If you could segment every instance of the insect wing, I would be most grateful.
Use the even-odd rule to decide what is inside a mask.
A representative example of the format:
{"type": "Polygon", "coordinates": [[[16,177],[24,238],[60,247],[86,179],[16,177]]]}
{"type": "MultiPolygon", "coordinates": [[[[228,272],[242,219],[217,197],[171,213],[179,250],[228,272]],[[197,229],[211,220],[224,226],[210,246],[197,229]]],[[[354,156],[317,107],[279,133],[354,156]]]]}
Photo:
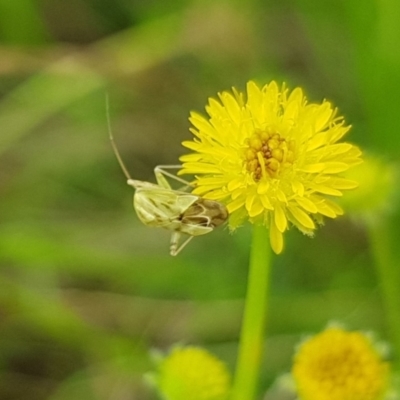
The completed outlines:
{"type": "Polygon", "coordinates": [[[228,217],[228,213],[226,207],[222,204],[216,201],[204,199],[205,198],[198,197],[194,203],[182,214],[181,219],[182,226],[181,228],[181,232],[194,236],[199,236],[211,232],[212,230],[226,221],[228,217]]]}
{"type": "Polygon", "coordinates": [[[172,230],[180,230],[181,223],[180,219],[182,214],[196,201],[198,197],[190,194],[178,192],[169,189],[165,189],[155,185],[153,187],[137,189],[134,196],[134,207],[140,220],[147,226],[162,227],[172,230]]]}

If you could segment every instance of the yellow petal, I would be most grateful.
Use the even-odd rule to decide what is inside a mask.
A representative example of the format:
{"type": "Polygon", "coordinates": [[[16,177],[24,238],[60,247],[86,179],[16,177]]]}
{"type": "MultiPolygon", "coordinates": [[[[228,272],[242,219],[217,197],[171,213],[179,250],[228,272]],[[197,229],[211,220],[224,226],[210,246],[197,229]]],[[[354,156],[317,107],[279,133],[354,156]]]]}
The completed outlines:
{"type": "Polygon", "coordinates": [[[329,199],[325,199],[325,205],[337,215],[343,215],[344,213],[343,209],[336,203],[332,201],[329,199]]]}
{"type": "Polygon", "coordinates": [[[315,225],[313,221],[306,212],[305,212],[301,209],[295,206],[288,206],[288,210],[296,220],[298,220],[301,224],[307,228],[311,229],[315,229],[315,225]]]}
{"type": "Polygon", "coordinates": [[[275,81],[271,81],[271,82],[263,87],[263,91],[266,95],[267,98],[268,96],[268,100],[272,102],[277,104],[278,102],[279,89],[277,84],[275,81]]]}
{"type": "Polygon", "coordinates": [[[230,181],[227,186],[228,190],[232,192],[242,186],[243,186],[243,179],[239,178],[238,178],[230,181]]]}
{"type": "Polygon", "coordinates": [[[247,99],[248,97],[247,103],[250,108],[253,109],[253,107],[259,107],[262,103],[262,93],[258,86],[256,85],[254,81],[249,81],[247,84],[247,99]]]}
{"type": "MultiPolygon", "coordinates": [[[[191,162],[197,162],[201,160],[202,159],[202,155],[198,154],[188,154],[180,157],[179,159],[182,163],[191,162]]],[[[183,143],[182,143],[183,145],[185,144],[183,143]]]]}
{"type": "Polygon", "coordinates": [[[238,198],[238,197],[243,195],[245,194],[245,190],[243,188],[240,188],[236,189],[232,192],[231,193],[232,200],[234,200],[238,198]]]}
{"type": "Polygon", "coordinates": [[[253,205],[255,198],[255,194],[250,194],[246,196],[245,207],[249,213],[253,205]]]}
{"type": "Polygon", "coordinates": [[[276,193],[277,199],[282,203],[287,203],[287,199],[285,194],[281,189],[277,188],[276,193]]]}
{"type": "Polygon", "coordinates": [[[193,112],[190,117],[189,120],[192,124],[197,130],[191,128],[190,131],[196,136],[200,138],[203,136],[213,137],[217,136],[215,130],[211,124],[202,116],[199,114],[193,112]]]}
{"type": "Polygon", "coordinates": [[[334,188],[341,190],[347,190],[357,188],[359,185],[359,183],[355,181],[343,178],[331,178],[329,182],[330,185],[334,188]]]}
{"type": "Polygon", "coordinates": [[[343,154],[352,149],[353,145],[349,143],[338,143],[340,144],[335,144],[327,147],[327,151],[332,155],[332,154],[336,155],[343,154]]]}
{"type": "Polygon", "coordinates": [[[219,189],[219,185],[215,189],[210,186],[200,186],[195,188],[192,192],[192,193],[197,195],[211,200],[215,200],[219,201],[227,198],[229,195],[225,190],[219,189]]]}
{"type": "Polygon", "coordinates": [[[307,142],[307,151],[311,151],[316,149],[326,144],[327,142],[327,136],[325,132],[320,133],[316,134],[307,142]]]}
{"type": "Polygon", "coordinates": [[[300,197],[296,196],[295,199],[296,202],[303,208],[307,211],[311,213],[316,213],[318,209],[317,208],[314,202],[313,202],[309,199],[304,197],[300,197]]]}
{"type": "Polygon", "coordinates": [[[301,88],[300,87],[296,87],[291,93],[288,99],[288,103],[295,102],[296,102],[300,104],[303,102],[303,92],[301,88]]]}
{"type": "Polygon", "coordinates": [[[221,172],[220,168],[214,164],[209,164],[202,162],[187,162],[189,163],[185,163],[185,168],[186,170],[190,170],[195,174],[201,173],[208,174],[217,174],[221,172]]]}
{"type": "Polygon", "coordinates": [[[269,183],[266,179],[262,179],[259,183],[257,187],[257,193],[261,195],[267,193],[270,185],[269,183]]]}
{"type": "Polygon", "coordinates": [[[283,117],[283,123],[288,124],[291,126],[293,125],[295,120],[297,119],[299,111],[299,102],[297,101],[292,101],[290,102],[289,102],[285,110],[283,117]]]}
{"type": "Polygon", "coordinates": [[[183,146],[195,151],[201,151],[202,147],[204,147],[201,143],[194,141],[186,141],[182,142],[182,144],[183,146]]]}
{"type": "Polygon", "coordinates": [[[293,192],[299,196],[304,196],[304,185],[299,181],[292,181],[291,183],[293,192]]]}
{"type": "Polygon", "coordinates": [[[345,161],[350,166],[355,166],[360,164],[364,161],[363,160],[357,157],[348,157],[350,158],[345,158],[344,162],[345,161]]]}
{"type": "Polygon", "coordinates": [[[340,191],[327,186],[316,184],[312,184],[314,185],[310,185],[315,191],[320,193],[335,196],[339,196],[339,197],[343,195],[340,191]]]}
{"type": "Polygon", "coordinates": [[[273,207],[267,195],[261,195],[260,198],[260,200],[264,208],[271,210],[273,210],[273,207]]]}
{"type": "Polygon", "coordinates": [[[276,226],[280,232],[284,232],[286,230],[287,226],[287,219],[285,214],[282,208],[279,203],[276,203],[275,205],[274,220],[276,226]]]}
{"type": "Polygon", "coordinates": [[[244,207],[243,206],[245,202],[244,198],[239,198],[235,200],[228,204],[227,205],[227,209],[229,213],[230,214],[242,207],[244,207]]]}
{"type": "Polygon", "coordinates": [[[336,214],[334,210],[327,204],[325,200],[323,200],[317,204],[318,212],[319,213],[325,216],[332,218],[336,218],[337,215],[336,214]]]}
{"type": "Polygon", "coordinates": [[[209,98],[208,100],[209,100],[208,106],[206,106],[206,110],[210,117],[214,118],[218,120],[221,120],[228,117],[227,113],[225,109],[220,102],[213,98],[209,98]]]}
{"type": "Polygon", "coordinates": [[[318,173],[324,170],[325,166],[325,163],[317,163],[313,164],[309,164],[302,167],[298,168],[299,171],[309,173],[318,173]]]}
{"type": "Polygon", "coordinates": [[[315,129],[317,132],[323,129],[332,116],[333,110],[330,103],[328,102],[324,102],[319,108],[315,126],[315,129]]]}
{"type": "Polygon", "coordinates": [[[278,230],[273,219],[274,218],[271,218],[270,229],[270,243],[273,250],[276,254],[280,254],[282,252],[283,248],[283,237],[282,233],[278,230]]]}
{"type": "Polygon", "coordinates": [[[349,170],[349,166],[347,163],[341,162],[324,162],[325,166],[323,172],[328,174],[338,173],[346,171],[348,168],[349,170]]]}
{"type": "Polygon", "coordinates": [[[339,140],[350,130],[351,126],[336,126],[336,129],[333,129],[332,132],[331,138],[331,142],[336,142],[339,140]]]}
{"type": "Polygon", "coordinates": [[[215,185],[224,186],[226,183],[226,179],[225,177],[217,176],[213,176],[211,177],[201,177],[197,179],[197,186],[208,185],[215,185]]]}
{"type": "Polygon", "coordinates": [[[254,217],[258,216],[260,214],[264,211],[264,208],[259,199],[260,198],[256,198],[250,210],[249,211],[249,216],[253,218],[254,217]]]}
{"type": "Polygon", "coordinates": [[[224,106],[225,106],[227,112],[232,120],[236,125],[240,124],[241,117],[240,108],[236,100],[230,93],[226,92],[224,92],[220,96],[224,106]]]}

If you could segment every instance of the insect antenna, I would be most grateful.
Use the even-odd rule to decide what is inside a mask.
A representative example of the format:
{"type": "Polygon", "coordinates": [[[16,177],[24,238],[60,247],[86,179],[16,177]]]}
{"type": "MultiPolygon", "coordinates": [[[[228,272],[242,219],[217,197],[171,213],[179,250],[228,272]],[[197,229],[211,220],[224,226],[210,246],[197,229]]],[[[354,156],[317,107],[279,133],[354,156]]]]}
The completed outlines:
{"type": "Polygon", "coordinates": [[[106,112],[107,122],[109,137],[114,153],[122,170],[128,181],[132,179],[124,162],[123,161],[113,137],[111,126],[110,117],[109,98],[107,93],[106,96],[106,112]]]}

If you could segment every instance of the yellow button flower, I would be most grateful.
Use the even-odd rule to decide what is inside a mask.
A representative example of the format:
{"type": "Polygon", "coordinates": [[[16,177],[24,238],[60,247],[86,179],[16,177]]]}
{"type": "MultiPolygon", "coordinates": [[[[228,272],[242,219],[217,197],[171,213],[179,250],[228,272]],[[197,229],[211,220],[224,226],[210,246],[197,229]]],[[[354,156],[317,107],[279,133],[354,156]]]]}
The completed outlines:
{"type": "Polygon", "coordinates": [[[349,332],[340,328],[332,327],[304,342],[295,356],[292,373],[300,400],[381,400],[388,390],[389,382],[389,365],[374,347],[370,339],[364,334],[360,332],[349,332]]]}
{"type": "Polygon", "coordinates": [[[283,234],[292,223],[305,234],[312,235],[317,223],[321,223],[323,216],[334,218],[342,213],[342,209],[331,199],[357,186],[356,182],[344,178],[339,175],[360,161],[361,151],[350,143],[338,143],[351,127],[345,125],[343,118],[336,115],[336,111],[328,101],[317,104],[308,104],[301,88],[297,88],[290,92],[284,85],[280,89],[275,81],[260,88],[251,80],[247,85],[247,96],[237,91],[219,93],[219,101],[211,98],[206,108],[209,118],[191,112],[192,133],[195,137],[193,141],[186,141],[182,144],[194,152],[181,157],[183,167],[179,174],[196,174],[194,194],[225,203],[230,215],[230,226],[233,230],[245,221],[264,224],[270,228],[270,242],[274,251],[279,254],[283,249],[283,234]]]}
{"type": "Polygon", "coordinates": [[[230,375],[224,363],[208,352],[200,347],[189,346],[187,347],[176,347],[161,361],[155,382],[159,390],[166,400],[227,400],[229,395],[230,385],[230,375]]]}

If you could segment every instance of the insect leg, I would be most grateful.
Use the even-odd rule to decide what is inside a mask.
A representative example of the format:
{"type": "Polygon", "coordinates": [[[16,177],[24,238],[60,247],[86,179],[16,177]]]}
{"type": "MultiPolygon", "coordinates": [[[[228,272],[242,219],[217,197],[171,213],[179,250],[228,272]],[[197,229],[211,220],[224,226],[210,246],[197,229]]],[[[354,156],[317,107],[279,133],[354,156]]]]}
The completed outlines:
{"type": "Polygon", "coordinates": [[[108,94],[106,94],[106,112],[107,124],[110,142],[115,155],[122,170],[128,181],[132,179],[126,166],[121,156],[114,139],[111,127],[110,116],[109,105],[109,101],[108,94]]]}
{"type": "Polygon", "coordinates": [[[180,183],[184,184],[184,188],[179,188],[179,190],[184,190],[194,185],[191,184],[191,183],[167,171],[168,169],[175,170],[182,168],[182,166],[180,165],[160,165],[155,167],[154,172],[156,177],[157,183],[161,186],[165,188],[171,188],[166,178],[167,177],[172,179],[180,183]]]}
{"type": "Polygon", "coordinates": [[[178,248],[178,243],[181,236],[181,232],[174,231],[171,236],[170,247],[170,253],[173,257],[174,256],[178,255],[188,243],[192,240],[194,236],[189,236],[178,248]]]}

